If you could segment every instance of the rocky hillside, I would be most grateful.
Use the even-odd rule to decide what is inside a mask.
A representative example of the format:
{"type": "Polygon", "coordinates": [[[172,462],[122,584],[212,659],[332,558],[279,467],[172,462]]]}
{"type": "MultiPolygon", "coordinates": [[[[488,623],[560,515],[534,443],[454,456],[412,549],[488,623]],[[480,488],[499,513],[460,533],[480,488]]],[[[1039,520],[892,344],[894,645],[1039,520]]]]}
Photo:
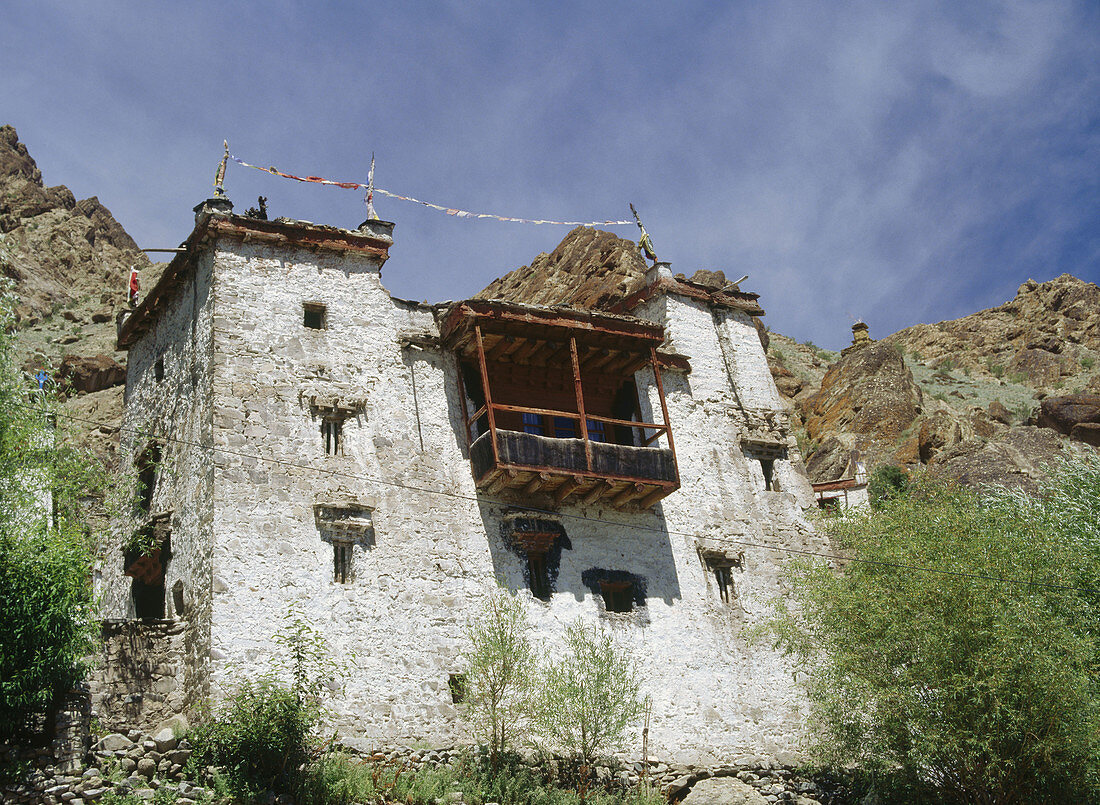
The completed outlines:
{"type": "Polygon", "coordinates": [[[147,269],[149,261],[111,214],[95,197],[78,201],[66,186],[45,187],[40,171],[12,126],[1,126],[0,131],[0,273],[12,283],[19,302],[16,308],[19,332],[16,344],[18,362],[31,374],[43,369],[56,381],[69,388],[68,404],[74,416],[111,422],[107,428],[77,423],[78,434],[104,458],[111,461],[117,444],[117,424],[120,419],[125,354],[114,351],[115,328],[114,317],[126,300],[126,285],[131,265],[147,269]]]}
{"type": "Polygon", "coordinates": [[[1032,489],[1043,465],[1059,454],[1100,444],[1100,288],[1065,274],[1046,283],[1026,282],[1011,302],[957,320],[911,327],[866,346],[849,348],[830,362],[828,353],[811,347],[794,348],[774,338],[769,357],[776,381],[802,425],[808,472],[814,481],[832,480],[842,473],[851,449],[860,449],[870,467],[883,462],[923,466],[968,483],[1005,483],[1032,489]],[[798,359],[809,352],[827,367],[824,373],[798,359]]]}

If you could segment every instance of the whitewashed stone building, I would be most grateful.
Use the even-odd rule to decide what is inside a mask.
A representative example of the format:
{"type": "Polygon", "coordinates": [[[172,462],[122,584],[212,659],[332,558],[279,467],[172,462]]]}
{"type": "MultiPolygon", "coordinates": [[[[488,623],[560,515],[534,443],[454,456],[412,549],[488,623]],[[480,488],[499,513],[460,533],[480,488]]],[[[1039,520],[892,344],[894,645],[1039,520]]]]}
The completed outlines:
{"type": "Polygon", "coordinates": [[[165,672],[142,700],[113,701],[134,716],[193,710],[205,697],[222,695],[237,677],[267,671],[275,635],[290,609],[306,614],[352,673],[332,705],[342,737],[361,746],[420,740],[440,745],[470,740],[455,700],[465,625],[494,585],[501,583],[524,599],[539,647],[553,651],[566,625],[579,617],[606,626],[638,657],[651,704],[650,755],[697,762],[743,754],[780,756],[797,748],[803,702],[789,666],[768,644],[748,641],[743,628],[759,621],[778,588],[783,554],[744,544],[820,549],[822,543],[801,516],[814,503],[752,317],[761,314],[755,295],[675,279],[664,263],[652,268],[638,291],[617,303],[617,313],[479,299],[429,306],[392,297],[381,283],[393,226],[372,220],[355,232],[284,219],[267,221],[232,215],[224,199],[196,207],[196,228],[146,300],[120,323],[119,342],[129,353],[122,455],[145,484],[124,534],[143,528],[162,548],[153,558],[125,554],[122,537],[105,551],[98,578],[108,618],[172,622],[172,649],[148,662],[165,672]]]}

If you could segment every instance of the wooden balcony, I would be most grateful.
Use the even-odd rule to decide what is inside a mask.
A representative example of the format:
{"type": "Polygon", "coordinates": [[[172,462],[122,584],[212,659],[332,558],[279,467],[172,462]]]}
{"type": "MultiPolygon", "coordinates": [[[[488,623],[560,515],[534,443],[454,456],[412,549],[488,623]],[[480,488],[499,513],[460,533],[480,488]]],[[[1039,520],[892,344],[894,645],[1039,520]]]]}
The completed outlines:
{"type": "Polygon", "coordinates": [[[467,367],[461,398],[473,472],[478,488],[491,495],[504,494],[545,505],[598,502],[618,508],[648,508],[680,487],[675,452],[659,367],[686,361],[679,356],[658,355],[656,348],[664,339],[661,326],[628,318],[560,308],[539,308],[511,303],[477,301],[460,303],[446,318],[442,334],[467,367]],[[639,417],[635,373],[650,367],[660,400],[663,422],[645,422],[639,417]],[[470,414],[466,392],[478,407],[470,414]]]}

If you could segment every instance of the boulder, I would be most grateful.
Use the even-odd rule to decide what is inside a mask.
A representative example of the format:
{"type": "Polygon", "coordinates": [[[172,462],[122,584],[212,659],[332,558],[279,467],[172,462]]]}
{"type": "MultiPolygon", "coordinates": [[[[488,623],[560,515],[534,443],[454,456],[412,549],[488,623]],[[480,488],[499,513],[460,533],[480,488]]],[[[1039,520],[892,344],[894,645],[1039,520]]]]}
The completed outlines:
{"type": "Polygon", "coordinates": [[[768,800],[753,787],[733,777],[721,777],[702,780],[696,783],[682,801],[682,805],[769,805],[768,800]]]}
{"type": "Polygon", "coordinates": [[[111,733],[100,739],[95,746],[94,751],[116,751],[129,749],[135,744],[125,736],[118,733],[111,733]]]}
{"type": "Polygon", "coordinates": [[[94,392],[124,384],[126,377],[126,369],[109,356],[102,354],[90,357],[67,355],[63,358],[57,372],[58,379],[66,381],[73,392],[94,392]]]}
{"type": "Polygon", "coordinates": [[[998,400],[993,400],[988,406],[986,411],[990,419],[1005,425],[1012,425],[1012,415],[1004,405],[998,400]]]}
{"type": "Polygon", "coordinates": [[[1052,430],[1030,426],[1015,426],[1004,430],[995,438],[987,440],[979,438],[967,439],[940,452],[930,467],[938,475],[950,478],[968,486],[975,487],[987,484],[1002,485],[1032,493],[1038,490],[1037,480],[1046,475],[1050,463],[1073,450],[1072,443],[1052,430]]]}
{"type": "Polygon", "coordinates": [[[1049,397],[1042,400],[1038,419],[1038,425],[1087,442],[1087,438],[1080,438],[1091,430],[1087,428],[1078,429],[1077,426],[1100,423],[1100,395],[1083,394],[1049,397]],[[1073,436],[1076,429],[1079,435],[1073,436]]]}
{"type": "Polygon", "coordinates": [[[801,406],[809,435],[815,440],[839,432],[847,432],[890,443],[894,442],[912,423],[922,410],[922,394],[900,353],[892,344],[876,342],[867,346],[847,352],[826,372],[818,392],[804,401],[801,406]]]}

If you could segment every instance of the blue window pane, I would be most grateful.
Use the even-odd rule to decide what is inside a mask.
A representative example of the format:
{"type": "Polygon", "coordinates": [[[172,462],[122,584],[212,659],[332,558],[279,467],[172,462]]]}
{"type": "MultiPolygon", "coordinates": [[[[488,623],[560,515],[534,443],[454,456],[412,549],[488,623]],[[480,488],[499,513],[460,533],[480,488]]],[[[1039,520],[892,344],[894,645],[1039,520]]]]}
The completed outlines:
{"type": "Polygon", "coordinates": [[[587,420],[587,424],[588,436],[591,441],[602,442],[606,442],[605,423],[599,421],[587,420]]]}
{"type": "Polygon", "coordinates": [[[556,416],[554,419],[554,434],[556,438],[575,438],[578,436],[577,431],[577,422],[567,417],[556,416]]]}
{"type": "Polygon", "coordinates": [[[525,433],[537,435],[544,435],[544,429],[541,416],[537,414],[529,413],[522,413],[523,429],[525,433]]]}

